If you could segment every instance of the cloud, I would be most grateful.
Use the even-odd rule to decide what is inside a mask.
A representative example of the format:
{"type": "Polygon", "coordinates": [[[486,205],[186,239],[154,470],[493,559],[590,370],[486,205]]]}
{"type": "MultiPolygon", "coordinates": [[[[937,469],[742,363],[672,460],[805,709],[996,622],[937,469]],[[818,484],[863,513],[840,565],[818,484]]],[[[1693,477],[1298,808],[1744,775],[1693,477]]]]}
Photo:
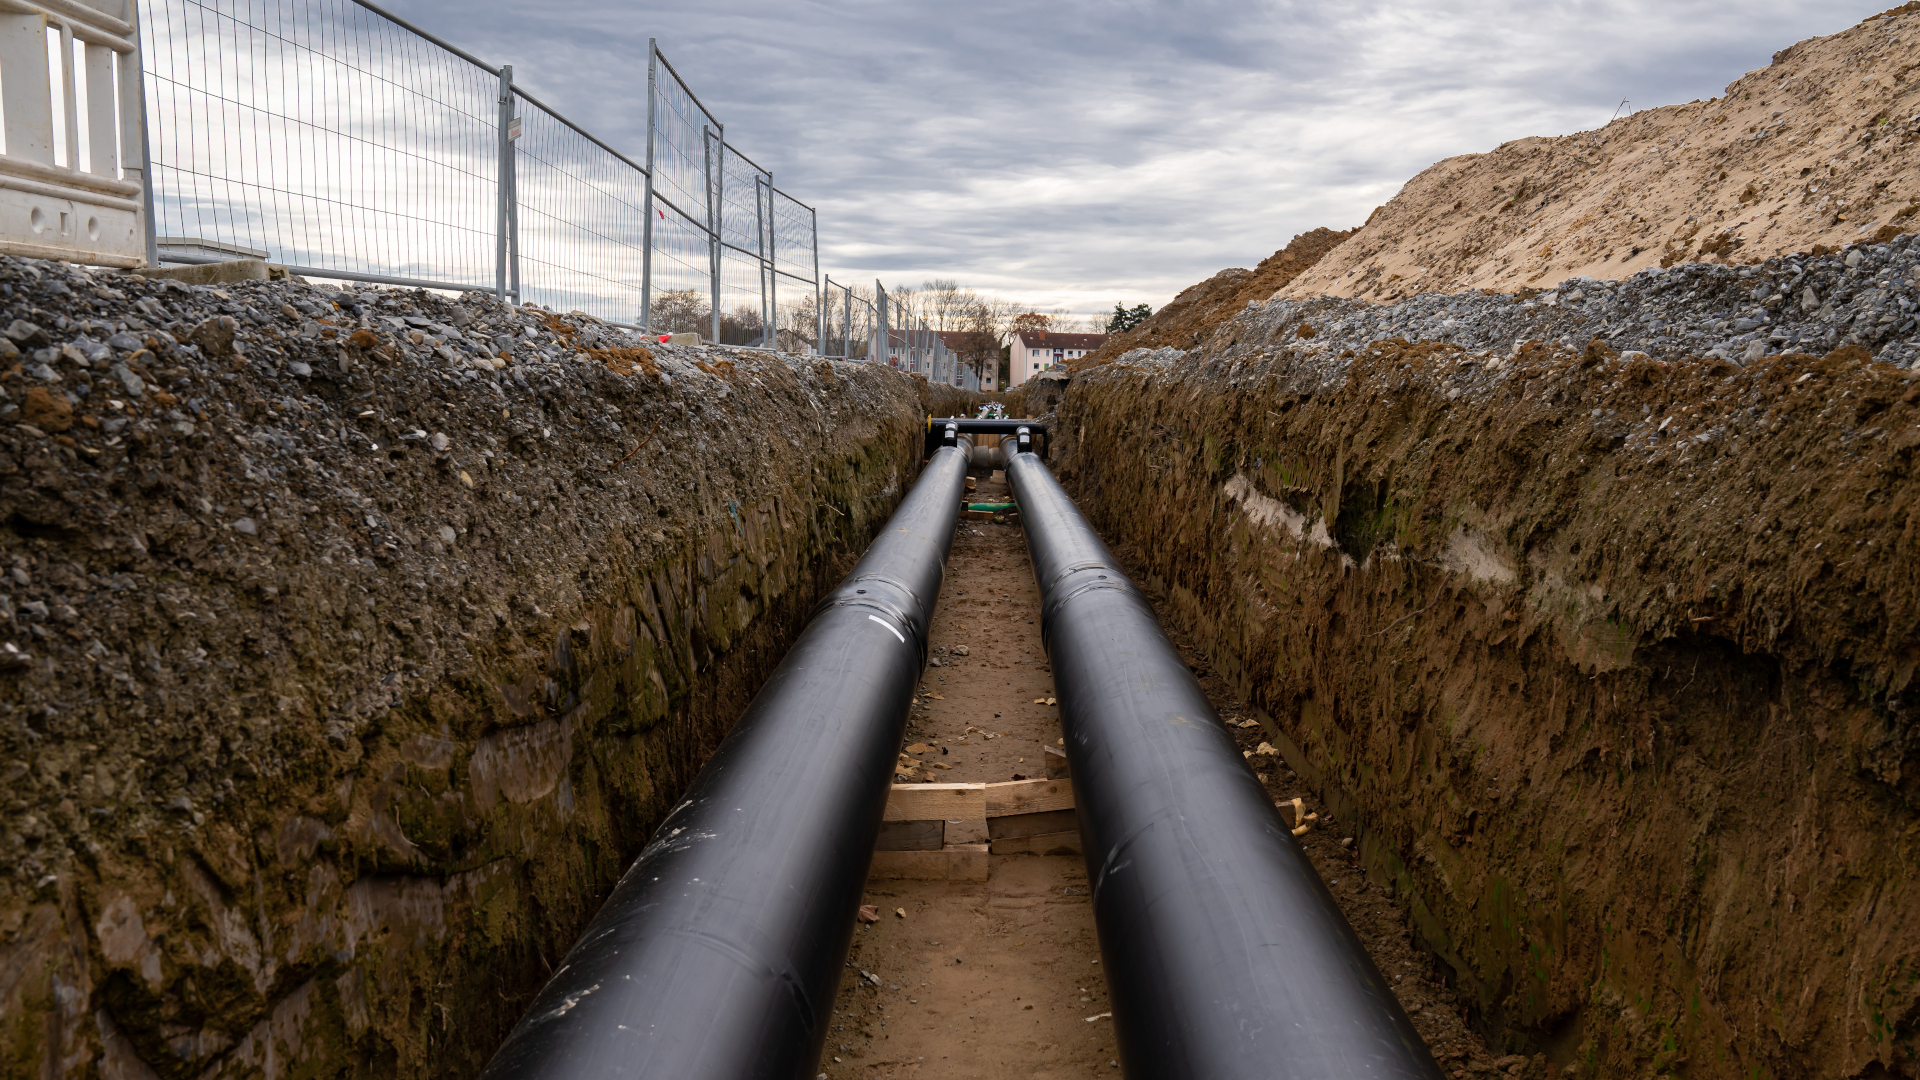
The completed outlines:
{"type": "Polygon", "coordinates": [[[645,6],[570,0],[531,9],[438,0],[398,0],[395,12],[491,61],[514,63],[518,83],[634,158],[644,154],[646,40],[653,35],[696,94],[726,123],[727,139],[772,171],[778,186],[819,209],[823,268],[837,279],[912,283],[938,275],[1044,307],[1099,312],[1117,300],[1159,303],[1223,266],[1249,266],[1304,229],[1353,226],[1431,162],[1519,138],[1599,127],[1625,98],[1633,109],[1710,96],[1797,39],[1839,31],[1879,9],[1880,3],[1537,2],[1159,3],[708,2],[645,6]]]}

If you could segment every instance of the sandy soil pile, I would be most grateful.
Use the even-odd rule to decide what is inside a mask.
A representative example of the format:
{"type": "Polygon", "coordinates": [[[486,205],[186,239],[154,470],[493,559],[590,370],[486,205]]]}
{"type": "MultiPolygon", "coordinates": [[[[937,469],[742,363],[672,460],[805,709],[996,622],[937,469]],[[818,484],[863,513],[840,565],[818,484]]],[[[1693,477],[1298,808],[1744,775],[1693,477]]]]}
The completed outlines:
{"type": "Polygon", "coordinates": [[[1389,300],[1424,292],[1549,287],[1572,277],[1622,278],[1633,271],[1685,261],[1751,263],[1780,254],[1887,237],[1914,228],[1920,195],[1914,148],[1920,130],[1920,3],[1908,3],[1836,35],[1805,40],[1776,54],[1773,64],[1734,81],[1724,97],[1636,112],[1589,133],[1511,141],[1491,152],[1445,159],[1420,174],[1327,258],[1280,290],[1281,297],[1330,295],[1389,300]]]}
{"type": "Polygon", "coordinates": [[[1171,346],[1186,348],[1199,343],[1212,330],[1254,301],[1265,301],[1353,234],[1354,230],[1340,231],[1320,228],[1295,236],[1287,246],[1260,262],[1255,269],[1229,268],[1185,290],[1145,322],[1126,333],[1110,337],[1103,347],[1069,366],[1078,369],[1104,363],[1132,349],[1171,346]]]}

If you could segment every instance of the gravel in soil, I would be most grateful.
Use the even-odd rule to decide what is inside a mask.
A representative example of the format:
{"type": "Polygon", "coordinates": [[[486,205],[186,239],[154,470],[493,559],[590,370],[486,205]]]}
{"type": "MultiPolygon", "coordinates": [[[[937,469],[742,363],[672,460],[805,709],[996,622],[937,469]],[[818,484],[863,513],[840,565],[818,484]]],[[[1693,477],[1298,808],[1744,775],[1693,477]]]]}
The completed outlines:
{"type": "Polygon", "coordinates": [[[0,1060],[62,1062],[48,1069],[180,1077],[255,1074],[266,1052],[298,1074],[377,1060],[383,1077],[473,1076],[801,626],[814,598],[862,547],[912,478],[912,438],[930,402],[926,383],[879,366],[724,348],[658,345],[583,315],[412,290],[320,287],[289,278],[205,286],[0,255],[0,1013],[0,1060]]]}

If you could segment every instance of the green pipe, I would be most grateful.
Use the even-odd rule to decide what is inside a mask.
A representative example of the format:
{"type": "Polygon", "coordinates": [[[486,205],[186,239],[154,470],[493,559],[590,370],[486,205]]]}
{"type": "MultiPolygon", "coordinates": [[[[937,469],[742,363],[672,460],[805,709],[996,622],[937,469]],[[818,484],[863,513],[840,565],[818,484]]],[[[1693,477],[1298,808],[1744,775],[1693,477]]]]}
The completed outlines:
{"type": "Polygon", "coordinates": [[[1018,504],[1011,502],[1001,503],[968,503],[965,508],[970,511],[999,512],[1018,509],[1018,504]]]}

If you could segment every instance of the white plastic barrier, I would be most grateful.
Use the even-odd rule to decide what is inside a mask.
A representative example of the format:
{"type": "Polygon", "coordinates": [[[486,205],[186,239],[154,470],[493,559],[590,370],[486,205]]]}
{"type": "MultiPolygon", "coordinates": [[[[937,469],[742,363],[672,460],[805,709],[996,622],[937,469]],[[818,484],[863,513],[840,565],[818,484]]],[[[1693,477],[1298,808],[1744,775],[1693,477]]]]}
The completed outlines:
{"type": "Polygon", "coordinates": [[[0,153],[0,253],[122,267],[142,266],[146,260],[142,174],[141,74],[133,0],[0,0],[0,99],[4,112],[4,151],[0,153]],[[62,108],[56,125],[55,102],[62,108]]]}

